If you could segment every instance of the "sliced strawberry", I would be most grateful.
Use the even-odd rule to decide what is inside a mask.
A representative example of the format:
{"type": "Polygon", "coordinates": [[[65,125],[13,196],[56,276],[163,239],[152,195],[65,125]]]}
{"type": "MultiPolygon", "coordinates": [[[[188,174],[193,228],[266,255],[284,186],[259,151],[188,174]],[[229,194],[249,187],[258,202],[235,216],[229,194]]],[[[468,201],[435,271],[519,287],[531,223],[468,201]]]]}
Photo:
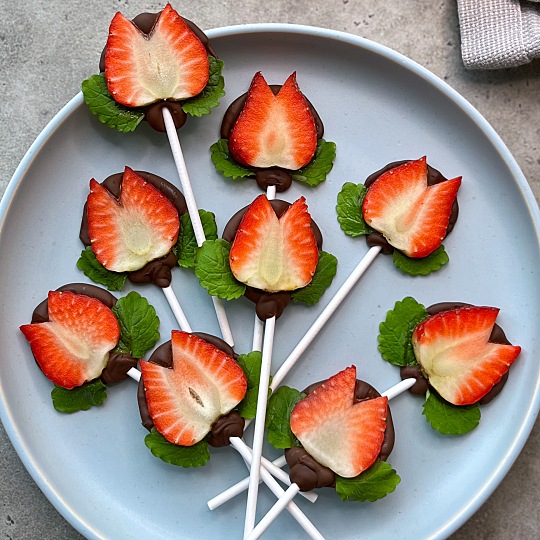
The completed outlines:
{"type": "Polygon", "coordinates": [[[141,361],[141,371],[149,413],[157,430],[170,442],[184,446],[192,446],[201,440],[210,432],[212,425],[219,417],[230,412],[244,397],[247,390],[247,381],[243,371],[233,358],[206,341],[192,334],[180,331],[171,331],[173,365],[171,369],[146,361],[141,361]]]}
{"type": "Polygon", "coordinates": [[[467,405],[475,403],[487,394],[508,370],[521,351],[521,347],[503,344],[492,343],[488,341],[499,311],[497,308],[487,307],[466,306],[457,309],[441,312],[426,319],[415,328],[412,339],[415,355],[430,383],[445,400],[456,405],[467,405]]]}
{"type": "Polygon", "coordinates": [[[461,183],[461,177],[428,186],[427,182],[428,174],[426,159],[425,157],[409,162],[383,173],[369,188],[364,199],[362,210],[365,221],[373,228],[382,233],[390,244],[410,257],[417,258],[425,257],[440,246],[447,232],[451,211],[461,183]]]}
{"type": "Polygon", "coordinates": [[[44,375],[57,385],[70,389],[79,386],[100,376],[107,363],[110,351],[116,346],[120,336],[119,324],[111,309],[97,299],[67,291],[62,292],[52,291],[48,295],[48,307],[49,321],[24,325],[19,327],[30,344],[34,356],[44,375]]]}
{"type": "Polygon", "coordinates": [[[290,424],[292,431],[305,449],[312,457],[341,476],[347,478],[355,477],[374,463],[380,453],[385,435],[388,399],[384,397],[355,402],[356,368],[352,365],[329,379],[296,405],[292,412],[290,424]]]}
{"type": "Polygon", "coordinates": [[[93,250],[99,262],[108,269],[117,272],[133,271],[141,268],[150,261],[168,254],[177,241],[180,224],[177,209],[161,192],[126,166],[122,181],[119,201],[105,188],[93,179],[90,182],[90,193],[87,200],[88,230],[93,250]]]}
{"type": "Polygon", "coordinates": [[[245,104],[230,134],[229,141],[229,149],[235,160],[244,165],[262,168],[274,167],[296,170],[308,164],[316,153],[317,137],[315,122],[306,100],[296,82],[296,73],[291,74],[276,96],[259,71],[253,78],[245,104]]]}
{"type": "Polygon", "coordinates": [[[310,284],[318,262],[318,249],[307,206],[303,197],[294,202],[279,219],[265,195],[261,195],[254,200],[243,217],[230,250],[230,264],[231,270],[236,279],[249,286],[271,292],[294,290],[310,284]]]}
{"type": "Polygon", "coordinates": [[[110,24],[105,56],[105,74],[108,90],[116,102],[128,107],[142,107],[163,99],[182,100],[199,94],[205,87],[209,79],[209,61],[205,47],[185,22],[168,3],[148,35],[144,33],[118,11],[110,24]]]}

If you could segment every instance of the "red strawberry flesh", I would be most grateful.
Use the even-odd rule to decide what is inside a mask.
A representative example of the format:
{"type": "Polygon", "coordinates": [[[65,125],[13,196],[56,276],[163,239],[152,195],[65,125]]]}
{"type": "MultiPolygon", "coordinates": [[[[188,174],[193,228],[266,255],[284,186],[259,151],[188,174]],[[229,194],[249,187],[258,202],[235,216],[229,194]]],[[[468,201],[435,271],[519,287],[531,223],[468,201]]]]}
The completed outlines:
{"type": "Polygon", "coordinates": [[[385,434],[388,400],[385,396],[358,402],[355,399],[356,377],[356,368],[352,366],[333,376],[296,405],[292,412],[290,425],[293,432],[307,452],[321,464],[329,468],[342,477],[349,478],[357,476],[372,465],[380,453],[385,434]]]}
{"type": "Polygon", "coordinates": [[[146,361],[141,361],[141,371],[149,413],[156,429],[171,443],[183,446],[192,446],[204,438],[210,431],[212,426],[217,419],[231,411],[244,397],[247,390],[247,381],[243,371],[233,358],[201,338],[183,331],[171,331],[173,365],[171,369],[146,361]]]}
{"type": "Polygon", "coordinates": [[[461,177],[456,178],[428,186],[427,180],[428,174],[426,158],[424,157],[418,160],[405,163],[382,174],[369,188],[364,199],[362,210],[365,221],[373,228],[383,234],[389,243],[409,257],[416,258],[426,257],[439,247],[446,235],[453,205],[461,183],[461,177]]]}
{"type": "Polygon", "coordinates": [[[317,145],[317,137],[315,121],[305,98],[297,85],[295,73],[291,74],[276,96],[259,71],[253,78],[245,104],[229,136],[229,149],[235,160],[244,165],[261,168],[279,167],[291,170],[297,170],[308,164],[314,156],[317,145]]]}
{"type": "Polygon", "coordinates": [[[182,100],[198,95],[209,81],[209,63],[205,47],[186,23],[168,3],[159,16],[151,32],[147,35],[120,13],[115,14],[110,26],[105,56],[105,76],[109,92],[116,102],[128,107],[142,107],[160,100],[182,100]]]}
{"type": "Polygon", "coordinates": [[[236,233],[230,253],[230,265],[233,275],[241,282],[249,286],[271,292],[294,290],[308,285],[311,281],[318,262],[318,249],[316,239],[311,226],[311,219],[303,196],[296,201],[278,218],[265,195],[259,195],[250,206],[244,215],[236,233]]]}
{"type": "Polygon", "coordinates": [[[499,311],[497,308],[487,307],[468,306],[442,312],[430,317],[418,325],[413,332],[412,341],[415,355],[430,383],[442,398],[455,405],[469,405],[475,403],[485,396],[509,369],[521,351],[519,346],[494,343],[488,342],[499,311]]]}
{"type": "Polygon", "coordinates": [[[99,300],[67,291],[62,292],[52,291],[48,295],[48,322],[36,323],[21,326],[21,330],[30,344],[34,356],[44,375],[57,385],[69,389],[79,386],[100,376],[108,361],[109,353],[116,345],[120,336],[119,324],[113,312],[99,300]]]}

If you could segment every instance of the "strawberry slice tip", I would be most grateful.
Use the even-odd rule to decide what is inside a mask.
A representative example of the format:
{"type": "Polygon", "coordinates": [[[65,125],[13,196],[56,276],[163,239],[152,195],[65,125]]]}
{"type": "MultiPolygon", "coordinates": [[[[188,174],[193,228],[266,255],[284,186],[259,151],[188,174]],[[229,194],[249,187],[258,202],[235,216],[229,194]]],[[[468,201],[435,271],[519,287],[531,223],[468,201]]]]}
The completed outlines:
{"type": "Polygon", "coordinates": [[[298,199],[278,218],[266,196],[261,194],[252,203],[244,215],[238,229],[230,251],[230,267],[235,278],[246,285],[270,292],[286,291],[293,290],[307,286],[311,281],[318,262],[318,249],[316,239],[311,226],[311,220],[304,196],[298,199]]]}
{"type": "Polygon", "coordinates": [[[415,355],[431,385],[442,398],[455,405],[469,405],[475,403],[485,396],[509,369],[520,353],[522,347],[488,342],[499,311],[497,308],[489,307],[466,306],[433,315],[418,325],[412,334],[412,342],[415,355]]]}
{"type": "Polygon", "coordinates": [[[220,417],[230,412],[244,397],[247,390],[247,381],[243,371],[233,358],[198,336],[181,331],[171,331],[173,364],[171,369],[148,361],[141,361],[140,366],[149,414],[158,432],[171,443],[183,446],[192,446],[201,440],[209,433],[214,422],[220,417]]]}
{"type": "Polygon", "coordinates": [[[209,61],[205,47],[183,19],[168,3],[159,16],[154,26],[148,35],[143,33],[139,28],[119,12],[114,17],[110,25],[105,55],[105,76],[108,89],[115,101],[127,107],[142,107],[160,100],[182,100],[198,95],[207,85],[209,78],[209,61]]]}
{"type": "Polygon", "coordinates": [[[385,435],[388,400],[385,396],[357,402],[355,398],[356,378],[356,368],[351,366],[330,378],[305,398],[297,403],[291,414],[290,428],[309,454],[320,463],[334,471],[338,475],[347,478],[355,477],[372,465],[380,453],[385,435]]]}
{"type": "Polygon", "coordinates": [[[99,262],[109,270],[117,272],[128,272],[140,269],[147,263],[168,254],[177,241],[180,225],[178,212],[170,200],[157,189],[128,167],[126,166],[122,181],[119,201],[104,187],[94,180],[90,180],[90,193],[87,199],[88,230],[93,250],[99,262]]]}
{"type": "Polygon", "coordinates": [[[229,136],[229,149],[235,160],[244,165],[260,168],[277,167],[292,170],[297,170],[308,164],[314,156],[317,145],[317,137],[315,121],[307,103],[296,82],[296,73],[291,74],[275,96],[262,74],[258,71],[252,80],[245,104],[229,136]]]}
{"type": "Polygon", "coordinates": [[[461,177],[456,178],[428,186],[428,172],[426,158],[422,158],[400,165],[384,173],[369,187],[363,202],[362,211],[365,221],[374,229],[382,233],[390,244],[411,258],[422,258],[427,256],[440,246],[446,235],[452,208],[461,184],[461,177]]]}
{"type": "Polygon", "coordinates": [[[120,336],[119,324],[113,312],[99,300],[67,291],[62,292],[52,291],[48,295],[48,307],[49,321],[22,325],[20,329],[30,344],[33,355],[45,376],[57,385],[69,389],[79,386],[100,376],[107,363],[110,351],[116,346],[120,336]]]}

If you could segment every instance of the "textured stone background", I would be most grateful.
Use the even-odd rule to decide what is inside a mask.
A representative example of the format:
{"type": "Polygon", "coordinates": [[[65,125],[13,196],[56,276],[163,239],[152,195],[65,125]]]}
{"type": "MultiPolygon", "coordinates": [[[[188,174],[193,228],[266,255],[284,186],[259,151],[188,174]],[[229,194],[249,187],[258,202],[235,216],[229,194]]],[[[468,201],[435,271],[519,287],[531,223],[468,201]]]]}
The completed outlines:
{"type": "MultiPolygon", "coordinates": [[[[173,2],[173,6],[204,29],[235,24],[269,22],[294,23],[330,28],[362,36],[390,47],[421,64],[443,79],[473,104],[492,125],[512,152],[540,201],[540,60],[516,69],[487,72],[467,72],[461,63],[459,27],[456,6],[453,0],[402,0],[398,2],[381,2],[377,0],[336,0],[331,2],[319,0],[275,0],[267,5],[255,0],[236,2],[203,0],[196,2],[173,2]]],[[[159,11],[165,3],[128,0],[31,0],[25,3],[0,0],[0,71],[1,75],[0,123],[2,150],[0,165],[0,196],[5,189],[19,162],[37,135],[65,103],[79,91],[81,81],[96,71],[98,59],[106,38],[108,25],[114,13],[119,10],[130,18],[143,11],[159,11]]],[[[540,527],[540,489],[540,428],[538,422],[522,453],[501,485],[475,516],[453,536],[452,540],[485,540],[538,538],[540,527]]],[[[19,540],[77,539],[81,536],[57,513],[30,478],[0,425],[0,538],[19,540]]]]}

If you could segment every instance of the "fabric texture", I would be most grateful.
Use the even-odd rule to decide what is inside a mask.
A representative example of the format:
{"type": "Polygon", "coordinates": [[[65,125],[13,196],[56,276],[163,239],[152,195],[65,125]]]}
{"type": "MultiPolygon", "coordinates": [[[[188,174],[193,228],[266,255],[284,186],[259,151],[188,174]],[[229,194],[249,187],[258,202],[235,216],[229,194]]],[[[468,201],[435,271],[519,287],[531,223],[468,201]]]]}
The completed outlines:
{"type": "Polygon", "coordinates": [[[465,67],[469,69],[496,69],[513,67],[525,64],[536,58],[540,57],[540,0],[457,0],[461,37],[462,56],[465,67]]]}

